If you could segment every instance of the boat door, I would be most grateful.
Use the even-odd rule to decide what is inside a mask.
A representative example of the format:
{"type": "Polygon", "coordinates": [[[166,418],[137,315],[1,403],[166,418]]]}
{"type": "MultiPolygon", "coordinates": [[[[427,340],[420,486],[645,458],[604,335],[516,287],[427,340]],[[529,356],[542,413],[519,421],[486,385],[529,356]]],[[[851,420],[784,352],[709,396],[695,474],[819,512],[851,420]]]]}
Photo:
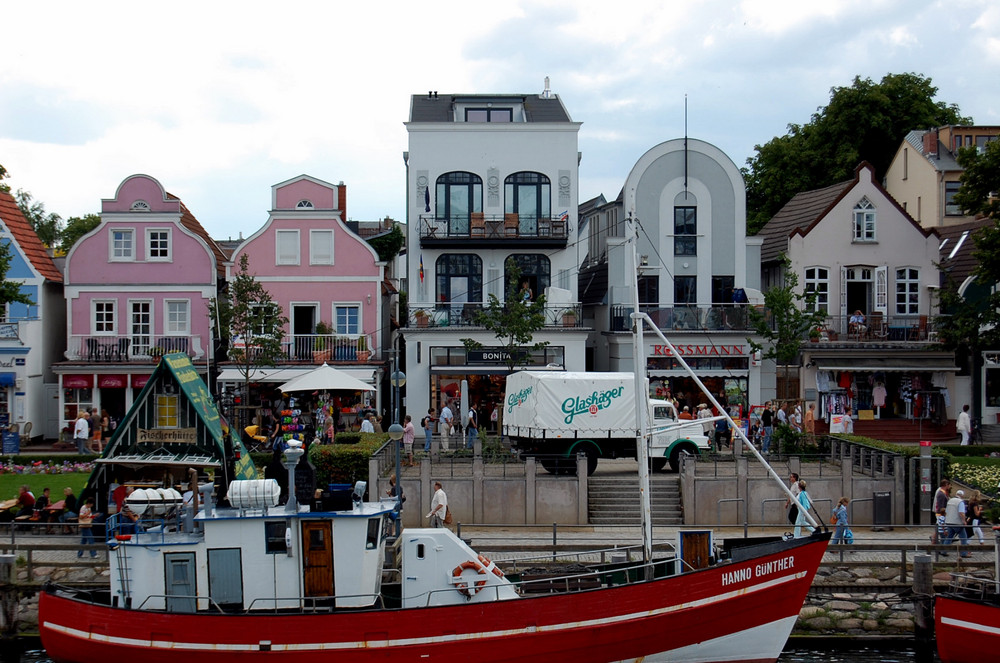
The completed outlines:
{"type": "Polygon", "coordinates": [[[304,595],[308,597],[326,597],[334,595],[333,548],[332,535],[332,523],[328,521],[302,521],[303,577],[304,595]]]}
{"type": "Polygon", "coordinates": [[[191,613],[196,612],[195,559],[195,552],[186,552],[182,553],[164,553],[165,577],[166,608],[168,612],[191,613]]]}

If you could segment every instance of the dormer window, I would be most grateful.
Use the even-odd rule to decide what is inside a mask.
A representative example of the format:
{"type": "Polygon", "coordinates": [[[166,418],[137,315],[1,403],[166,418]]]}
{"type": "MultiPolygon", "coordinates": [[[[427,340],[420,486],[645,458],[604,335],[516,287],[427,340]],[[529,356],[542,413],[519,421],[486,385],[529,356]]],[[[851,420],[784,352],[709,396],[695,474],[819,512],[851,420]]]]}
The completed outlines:
{"type": "Polygon", "coordinates": [[[486,108],[467,108],[465,111],[465,121],[476,123],[509,123],[513,121],[513,109],[509,107],[503,108],[496,108],[488,107],[486,108]]]}
{"type": "Polygon", "coordinates": [[[299,201],[296,205],[296,209],[301,210],[310,210],[315,208],[312,202],[306,199],[304,199],[299,201]]]}
{"type": "Polygon", "coordinates": [[[853,242],[872,242],[876,241],[876,208],[865,195],[856,205],[853,211],[853,242]]]}
{"type": "Polygon", "coordinates": [[[129,211],[136,212],[150,212],[151,208],[147,202],[143,200],[135,200],[132,204],[129,211]]]}

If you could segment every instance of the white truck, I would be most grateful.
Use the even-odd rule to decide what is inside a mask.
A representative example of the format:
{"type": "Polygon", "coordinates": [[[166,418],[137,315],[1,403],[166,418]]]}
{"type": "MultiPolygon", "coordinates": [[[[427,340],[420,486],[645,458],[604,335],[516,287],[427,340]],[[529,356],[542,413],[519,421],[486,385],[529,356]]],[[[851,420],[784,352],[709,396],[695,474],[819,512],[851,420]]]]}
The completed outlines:
{"type": "MultiPolygon", "coordinates": [[[[575,473],[577,453],[587,454],[588,474],[593,474],[599,458],[637,457],[636,398],[633,373],[591,373],[548,371],[519,371],[507,377],[502,423],[503,432],[523,457],[536,457],[545,469],[552,473],[575,473]]],[[[703,432],[703,424],[712,420],[679,420],[672,402],[649,399],[648,387],[638,400],[639,405],[647,408],[650,434],[648,450],[653,470],[661,470],[669,463],[674,472],[678,468],[680,454],[696,455],[710,448],[710,440],[703,432]]]]}

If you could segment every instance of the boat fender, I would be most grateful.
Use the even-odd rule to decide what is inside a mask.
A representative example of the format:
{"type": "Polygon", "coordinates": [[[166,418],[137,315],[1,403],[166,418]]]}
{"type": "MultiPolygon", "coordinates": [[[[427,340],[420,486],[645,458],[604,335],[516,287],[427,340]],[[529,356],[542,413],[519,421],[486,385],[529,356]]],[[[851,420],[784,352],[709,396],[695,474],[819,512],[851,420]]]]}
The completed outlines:
{"type": "Polygon", "coordinates": [[[475,570],[481,575],[485,575],[486,571],[482,565],[475,561],[470,560],[461,563],[452,570],[453,578],[460,579],[454,584],[461,593],[470,598],[479,592],[486,584],[486,580],[478,580],[474,584],[470,582],[461,580],[462,573],[466,570],[475,570]]]}
{"type": "Polygon", "coordinates": [[[478,555],[478,559],[485,569],[490,570],[499,578],[503,578],[504,576],[503,572],[488,558],[481,554],[478,555]],[[492,564],[492,569],[489,568],[492,564]]]}

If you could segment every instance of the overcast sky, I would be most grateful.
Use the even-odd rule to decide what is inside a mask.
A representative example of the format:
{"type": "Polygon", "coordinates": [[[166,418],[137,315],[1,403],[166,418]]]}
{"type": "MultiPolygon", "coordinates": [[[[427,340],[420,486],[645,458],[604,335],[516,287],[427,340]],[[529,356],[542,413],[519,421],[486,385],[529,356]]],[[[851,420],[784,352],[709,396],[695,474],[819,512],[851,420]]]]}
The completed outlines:
{"type": "Polygon", "coordinates": [[[405,219],[405,127],[412,93],[539,93],[546,75],[574,119],[583,123],[579,136],[581,201],[597,195],[616,196],[633,164],[649,147],[684,134],[684,97],[688,95],[688,135],[716,144],[741,168],[756,146],[785,133],[788,123],[803,123],[829,100],[830,87],[850,85],[855,74],[878,81],[885,73],[915,72],[932,78],[940,100],[956,104],[979,125],[1000,125],[1000,3],[995,0],[775,0],[659,2],[512,1],[482,5],[468,2],[271,2],[46,2],[23,0],[4,3],[0,77],[0,163],[9,170],[12,189],[24,188],[62,217],[96,212],[128,174],[149,173],[186,204],[215,238],[249,236],[267,220],[271,185],[303,173],[348,187],[348,216],[356,220],[405,219]]]}

